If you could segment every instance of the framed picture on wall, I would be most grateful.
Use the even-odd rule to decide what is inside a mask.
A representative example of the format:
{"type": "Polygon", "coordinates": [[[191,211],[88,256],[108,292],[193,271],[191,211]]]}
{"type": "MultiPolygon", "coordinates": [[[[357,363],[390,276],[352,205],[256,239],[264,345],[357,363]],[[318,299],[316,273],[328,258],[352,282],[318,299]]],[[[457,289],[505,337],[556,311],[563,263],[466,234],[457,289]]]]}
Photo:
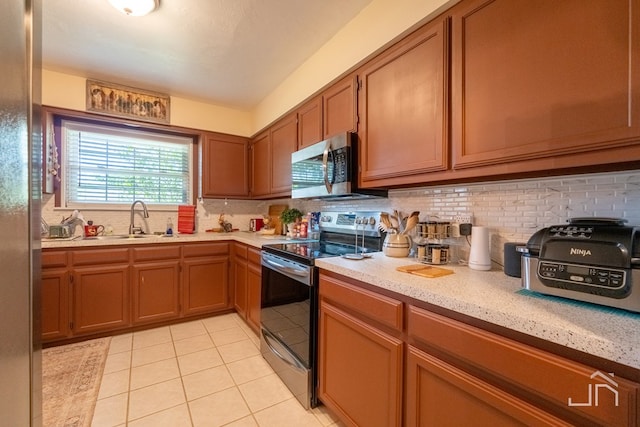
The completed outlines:
{"type": "Polygon", "coordinates": [[[86,83],[86,110],[92,112],[112,116],[157,123],[170,124],[170,95],[143,90],[121,85],[88,79],[86,83]]]}

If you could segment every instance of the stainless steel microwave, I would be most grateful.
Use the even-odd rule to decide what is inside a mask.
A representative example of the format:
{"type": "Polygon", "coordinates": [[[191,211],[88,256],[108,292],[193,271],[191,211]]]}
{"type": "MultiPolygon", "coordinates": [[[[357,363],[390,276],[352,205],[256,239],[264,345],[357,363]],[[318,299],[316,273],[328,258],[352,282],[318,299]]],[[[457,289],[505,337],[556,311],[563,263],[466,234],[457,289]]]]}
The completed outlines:
{"type": "Polygon", "coordinates": [[[357,135],[349,132],[345,132],[292,153],[292,198],[341,198],[346,199],[376,197],[387,197],[387,191],[378,189],[359,189],[357,185],[357,135]]]}

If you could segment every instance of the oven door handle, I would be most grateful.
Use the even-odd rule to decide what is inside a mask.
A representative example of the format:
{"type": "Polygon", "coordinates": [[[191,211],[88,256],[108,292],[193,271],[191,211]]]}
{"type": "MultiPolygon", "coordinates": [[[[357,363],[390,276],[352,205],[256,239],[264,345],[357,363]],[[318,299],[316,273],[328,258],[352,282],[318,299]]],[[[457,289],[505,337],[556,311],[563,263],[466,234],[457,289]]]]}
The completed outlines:
{"type": "MultiPolygon", "coordinates": [[[[328,163],[329,159],[328,158],[331,151],[331,143],[329,140],[326,145],[325,149],[323,153],[323,163],[322,163],[324,183],[328,194],[332,194],[332,182],[330,182],[328,174],[328,163]]],[[[331,160],[333,163],[333,154],[331,160]]]]}
{"type": "Polygon", "coordinates": [[[305,270],[299,270],[291,267],[287,267],[283,265],[268,259],[263,260],[278,270],[281,271],[297,276],[302,277],[306,277],[309,273],[305,270]]]}
{"type": "Polygon", "coordinates": [[[287,357],[280,352],[275,347],[273,343],[274,337],[273,339],[271,333],[263,329],[262,331],[265,343],[266,343],[272,353],[274,354],[281,360],[288,365],[294,368],[302,370],[306,370],[306,367],[293,357],[287,357]]]}

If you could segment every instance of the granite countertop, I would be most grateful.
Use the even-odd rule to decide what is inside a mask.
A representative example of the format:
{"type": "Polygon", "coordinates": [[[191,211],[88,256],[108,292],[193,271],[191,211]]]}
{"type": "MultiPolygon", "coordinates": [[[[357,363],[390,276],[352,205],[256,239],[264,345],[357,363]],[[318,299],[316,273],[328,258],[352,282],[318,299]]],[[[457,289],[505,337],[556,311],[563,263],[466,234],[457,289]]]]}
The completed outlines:
{"type": "Polygon", "coordinates": [[[400,294],[526,334],[625,365],[640,369],[640,314],[554,297],[546,297],[521,289],[521,279],[506,276],[502,270],[474,271],[465,266],[447,265],[442,267],[453,270],[455,274],[434,278],[427,278],[397,271],[396,267],[412,264],[414,260],[407,258],[390,258],[381,253],[374,253],[372,258],[354,261],[338,257],[315,260],[318,267],[400,294]]]}
{"type": "Polygon", "coordinates": [[[194,242],[236,241],[247,244],[254,247],[259,248],[266,244],[292,242],[279,235],[270,235],[247,231],[236,231],[228,233],[218,232],[208,232],[189,234],[176,234],[172,237],[148,234],[141,238],[103,239],[84,239],[80,238],[74,239],[53,239],[43,238],[41,242],[44,249],[53,248],[63,248],[70,249],[86,247],[105,247],[123,245],[156,244],[176,244],[194,242]]]}

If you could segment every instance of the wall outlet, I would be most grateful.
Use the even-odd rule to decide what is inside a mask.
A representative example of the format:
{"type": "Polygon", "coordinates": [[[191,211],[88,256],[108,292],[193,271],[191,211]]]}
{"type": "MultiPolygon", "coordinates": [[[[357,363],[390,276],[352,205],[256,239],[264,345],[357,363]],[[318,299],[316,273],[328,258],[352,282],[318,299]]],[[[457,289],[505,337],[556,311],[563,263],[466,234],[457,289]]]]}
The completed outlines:
{"type": "Polygon", "coordinates": [[[459,224],[472,224],[473,219],[473,215],[471,214],[458,214],[453,217],[453,222],[455,222],[459,224]]]}

